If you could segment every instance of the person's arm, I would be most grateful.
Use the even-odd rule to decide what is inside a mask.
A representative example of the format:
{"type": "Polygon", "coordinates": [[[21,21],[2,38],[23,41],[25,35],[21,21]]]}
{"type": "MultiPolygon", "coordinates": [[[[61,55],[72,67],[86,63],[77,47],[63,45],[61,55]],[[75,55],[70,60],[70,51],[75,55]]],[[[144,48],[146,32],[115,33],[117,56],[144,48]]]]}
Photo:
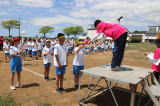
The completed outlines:
{"type": "Polygon", "coordinates": [[[81,46],[76,50],[75,49],[75,53],[79,53],[80,50],[86,46],[83,46],[85,45],[81,46]]]}
{"type": "Polygon", "coordinates": [[[89,43],[90,45],[90,42],[93,42],[99,37],[100,33],[97,33],[93,35],[89,43]]]}
{"type": "Polygon", "coordinates": [[[59,60],[59,56],[57,55],[55,55],[55,57],[57,61],[58,67],[61,68],[62,67],[59,60]]]}

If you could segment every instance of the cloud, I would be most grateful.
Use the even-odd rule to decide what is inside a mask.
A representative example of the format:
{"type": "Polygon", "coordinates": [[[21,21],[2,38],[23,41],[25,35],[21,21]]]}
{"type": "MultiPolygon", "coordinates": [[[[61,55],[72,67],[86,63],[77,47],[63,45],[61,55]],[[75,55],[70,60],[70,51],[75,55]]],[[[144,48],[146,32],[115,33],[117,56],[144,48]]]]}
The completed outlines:
{"type": "Polygon", "coordinates": [[[38,7],[47,8],[51,8],[53,5],[53,0],[17,0],[17,2],[16,2],[18,5],[32,7],[38,7]]]}
{"type": "Polygon", "coordinates": [[[89,24],[89,20],[84,20],[79,18],[75,18],[66,16],[58,15],[60,16],[52,17],[40,17],[31,19],[30,22],[34,25],[42,26],[47,25],[55,25],[59,24],[66,23],[77,25],[82,25],[89,24]]]}
{"type": "Polygon", "coordinates": [[[6,0],[7,1],[0,1],[0,5],[9,5],[10,3],[10,2],[6,0]]]}

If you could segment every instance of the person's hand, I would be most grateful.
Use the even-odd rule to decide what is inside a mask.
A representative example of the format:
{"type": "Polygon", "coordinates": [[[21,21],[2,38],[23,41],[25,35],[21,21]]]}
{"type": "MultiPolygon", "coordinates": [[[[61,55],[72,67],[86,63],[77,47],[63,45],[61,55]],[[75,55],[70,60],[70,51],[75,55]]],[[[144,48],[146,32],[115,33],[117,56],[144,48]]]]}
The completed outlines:
{"type": "Polygon", "coordinates": [[[61,70],[62,67],[61,64],[58,64],[58,66],[61,70]]]}
{"type": "Polygon", "coordinates": [[[145,56],[149,55],[147,54],[149,53],[144,53],[145,56]]]}

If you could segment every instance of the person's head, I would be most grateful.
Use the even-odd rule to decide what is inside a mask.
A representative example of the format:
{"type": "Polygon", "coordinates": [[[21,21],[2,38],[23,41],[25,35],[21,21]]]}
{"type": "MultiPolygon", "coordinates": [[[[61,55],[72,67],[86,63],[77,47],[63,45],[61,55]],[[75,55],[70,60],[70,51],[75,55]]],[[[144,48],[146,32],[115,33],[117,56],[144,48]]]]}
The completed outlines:
{"type": "Polygon", "coordinates": [[[33,39],[33,42],[36,43],[36,39],[33,39]]]}
{"type": "Polygon", "coordinates": [[[5,43],[8,43],[8,40],[6,38],[5,43]]]}
{"type": "Polygon", "coordinates": [[[30,38],[27,40],[30,42],[33,40],[30,38]]]}
{"type": "Polygon", "coordinates": [[[160,39],[156,39],[156,42],[157,48],[160,48],[160,39]]]}
{"type": "Polygon", "coordinates": [[[85,45],[85,41],[83,39],[79,39],[79,41],[77,43],[76,47],[80,46],[85,45]]]}
{"type": "Polygon", "coordinates": [[[51,41],[50,40],[46,40],[46,46],[49,47],[51,46],[51,41]]]}
{"type": "Polygon", "coordinates": [[[63,45],[63,44],[65,41],[65,37],[63,33],[59,33],[57,36],[57,38],[59,42],[59,43],[63,45]]]}
{"type": "Polygon", "coordinates": [[[14,37],[12,40],[12,46],[16,46],[20,44],[20,38],[18,37],[14,37]]]}
{"type": "Polygon", "coordinates": [[[38,42],[41,43],[41,39],[38,39],[38,42]]]}
{"type": "Polygon", "coordinates": [[[95,28],[97,28],[98,24],[102,22],[101,20],[95,20],[94,25],[95,28]]]}

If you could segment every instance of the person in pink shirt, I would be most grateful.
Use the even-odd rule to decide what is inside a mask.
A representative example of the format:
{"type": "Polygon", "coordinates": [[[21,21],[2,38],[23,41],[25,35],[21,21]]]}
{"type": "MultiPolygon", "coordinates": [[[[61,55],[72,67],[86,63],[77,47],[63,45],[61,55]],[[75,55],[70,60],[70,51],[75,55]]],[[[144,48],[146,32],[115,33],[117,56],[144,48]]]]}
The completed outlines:
{"type": "MultiPolygon", "coordinates": [[[[154,71],[154,73],[153,73],[156,78],[158,82],[160,82],[159,78],[160,74],[160,65],[159,63],[157,67],[155,64],[152,64],[152,67],[151,67],[154,71]]],[[[154,52],[154,59],[159,59],[160,57],[160,39],[157,39],[156,42],[157,47],[155,51],[154,52]]]]}
{"type": "Polygon", "coordinates": [[[115,50],[113,52],[113,56],[111,64],[111,67],[112,71],[117,71],[123,69],[120,66],[122,62],[124,55],[125,47],[127,40],[128,30],[124,27],[118,24],[111,23],[100,21],[102,20],[96,20],[94,23],[94,25],[97,31],[95,35],[92,37],[90,42],[94,42],[98,37],[104,34],[106,36],[111,37],[114,41],[115,46],[115,50]]]}

